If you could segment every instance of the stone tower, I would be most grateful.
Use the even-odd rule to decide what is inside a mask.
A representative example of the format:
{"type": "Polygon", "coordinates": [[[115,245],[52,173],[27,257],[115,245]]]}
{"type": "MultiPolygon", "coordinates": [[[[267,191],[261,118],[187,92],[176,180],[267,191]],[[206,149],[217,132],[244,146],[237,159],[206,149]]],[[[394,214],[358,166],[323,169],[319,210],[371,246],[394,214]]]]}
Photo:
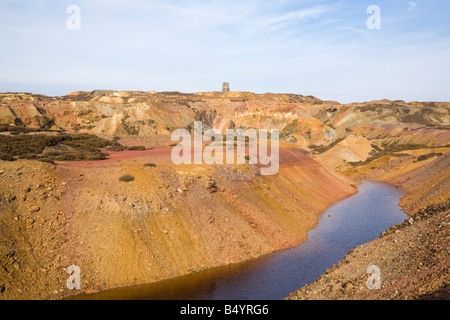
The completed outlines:
{"type": "Polygon", "coordinates": [[[223,84],[222,93],[230,92],[230,87],[228,82],[224,82],[223,84]]]}

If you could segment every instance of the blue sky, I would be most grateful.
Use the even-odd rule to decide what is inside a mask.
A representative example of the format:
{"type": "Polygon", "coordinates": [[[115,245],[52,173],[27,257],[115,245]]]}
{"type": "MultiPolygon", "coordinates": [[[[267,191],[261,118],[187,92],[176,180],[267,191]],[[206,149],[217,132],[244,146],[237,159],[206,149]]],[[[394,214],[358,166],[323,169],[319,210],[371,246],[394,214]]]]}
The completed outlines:
{"type": "Polygon", "coordinates": [[[220,90],[222,82],[229,81],[232,90],[240,91],[297,93],[342,102],[366,101],[383,98],[428,101],[450,101],[450,0],[383,1],[279,0],[275,1],[249,0],[206,1],[194,0],[165,1],[119,0],[0,0],[0,92],[21,91],[54,95],[63,95],[72,91],[97,89],[195,92],[220,90]],[[65,24],[70,15],[65,11],[72,4],[81,8],[81,30],[69,30],[65,24]],[[370,15],[366,12],[369,5],[378,5],[381,10],[381,30],[368,30],[366,23],[370,15]]]}

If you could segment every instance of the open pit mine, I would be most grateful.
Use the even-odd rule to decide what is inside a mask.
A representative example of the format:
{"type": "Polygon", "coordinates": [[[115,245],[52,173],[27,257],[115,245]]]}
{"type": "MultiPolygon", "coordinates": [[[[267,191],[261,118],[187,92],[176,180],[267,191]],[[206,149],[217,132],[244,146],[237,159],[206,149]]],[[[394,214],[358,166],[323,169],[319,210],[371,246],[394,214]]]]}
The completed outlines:
{"type": "Polygon", "coordinates": [[[247,92],[208,92],[187,94],[176,92],[122,92],[97,90],[92,92],[73,92],[65,96],[53,97],[28,93],[0,93],[0,299],[60,299],[95,294],[118,288],[155,283],[220,267],[241,263],[304,243],[326,209],[356,194],[363,179],[386,182],[403,191],[400,207],[413,221],[387,231],[382,237],[350,252],[344,260],[309,286],[289,295],[290,299],[341,298],[419,298],[448,295],[449,269],[450,127],[450,102],[410,102],[385,100],[347,104],[294,94],[258,94],[247,92]],[[277,130],[278,171],[271,175],[261,174],[262,165],[245,154],[243,163],[174,163],[171,156],[176,143],[171,138],[174,131],[180,129],[193,133],[196,121],[202,123],[202,132],[212,129],[225,135],[227,130],[277,130]],[[370,291],[363,286],[367,273],[352,268],[367,257],[367,252],[389,257],[395,262],[383,264],[386,282],[380,291],[370,291]],[[71,288],[67,284],[75,265],[81,272],[81,286],[71,288]],[[402,248],[420,248],[420,254],[412,254],[402,248]]]}

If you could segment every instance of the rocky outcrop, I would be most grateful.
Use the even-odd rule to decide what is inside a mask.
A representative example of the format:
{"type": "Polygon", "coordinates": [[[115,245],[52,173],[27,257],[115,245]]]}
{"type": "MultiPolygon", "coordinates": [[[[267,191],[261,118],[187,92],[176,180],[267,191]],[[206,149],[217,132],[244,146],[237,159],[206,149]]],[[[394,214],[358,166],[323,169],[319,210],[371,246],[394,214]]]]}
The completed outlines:
{"type": "Polygon", "coordinates": [[[324,146],[352,135],[370,140],[378,144],[418,144],[432,146],[440,146],[449,144],[450,136],[448,128],[450,103],[425,103],[381,100],[367,103],[342,105],[336,102],[323,101],[317,98],[291,94],[257,94],[246,92],[230,92],[222,94],[217,92],[186,94],[175,92],[118,92],[103,90],[97,90],[92,92],[75,92],[62,97],[50,97],[28,94],[0,94],[0,124],[11,124],[48,129],[61,128],[71,133],[82,132],[115,136],[141,136],[170,135],[174,129],[183,128],[191,129],[194,121],[200,120],[208,127],[224,130],[228,128],[253,128],[280,129],[281,139],[305,148],[312,146],[324,146]]]}
{"type": "Polygon", "coordinates": [[[395,144],[403,144],[435,146],[440,146],[449,144],[449,134],[448,126],[450,122],[450,103],[416,102],[406,103],[402,101],[395,101],[383,100],[364,103],[360,103],[337,106],[329,123],[332,126],[336,128],[336,138],[346,137],[350,133],[357,136],[380,143],[395,144]]]}

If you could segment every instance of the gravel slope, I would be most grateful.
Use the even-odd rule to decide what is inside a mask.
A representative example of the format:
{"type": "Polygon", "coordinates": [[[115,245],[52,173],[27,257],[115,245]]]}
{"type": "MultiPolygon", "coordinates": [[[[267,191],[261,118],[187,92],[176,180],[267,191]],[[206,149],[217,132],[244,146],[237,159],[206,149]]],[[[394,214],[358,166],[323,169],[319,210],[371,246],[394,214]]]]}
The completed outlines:
{"type": "Polygon", "coordinates": [[[382,234],[380,238],[351,250],[337,265],[330,268],[322,276],[312,283],[291,294],[286,300],[321,300],[325,299],[348,300],[380,300],[443,299],[448,300],[450,296],[449,286],[450,278],[449,272],[450,262],[449,256],[450,240],[450,200],[438,205],[430,206],[419,211],[402,224],[392,227],[382,234]],[[372,265],[379,266],[381,273],[381,288],[372,290],[367,287],[367,281],[371,275],[367,273],[367,268],[372,265]]]}

